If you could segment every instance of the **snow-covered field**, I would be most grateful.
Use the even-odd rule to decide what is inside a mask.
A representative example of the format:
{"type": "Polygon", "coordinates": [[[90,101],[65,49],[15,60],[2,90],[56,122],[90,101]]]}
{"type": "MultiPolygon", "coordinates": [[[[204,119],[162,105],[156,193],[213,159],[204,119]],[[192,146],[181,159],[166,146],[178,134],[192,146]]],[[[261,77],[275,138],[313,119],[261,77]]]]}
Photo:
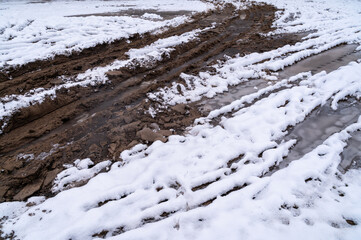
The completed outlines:
{"type": "MultiPolygon", "coordinates": [[[[256,78],[266,79],[270,85],[211,112],[207,117],[198,119],[185,136],[170,136],[167,142],[156,141],[150,146],[139,144],[121,153],[122,162],[110,164],[108,160],[91,167],[91,159],[77,160],[56,178],[52,191],[60,193],[51,198],[33,197],[26,202],[10,202],[0,204],[0,213],[2,237],[15,236],[20,239],[89,239],[93,238],[126,239],[344,239],[354,240],[361,238],[361,169],[350,169],[344,174],[337,169],[348,142],[361,128],[361,118],[330,136],[310,152],[281,169],[272,172],[288,155],[299,139],[284,140],[291,129],[301,123],[317,108],[329,104],[335,111],[339,106],[339,102],[352,97],[358,101],[361,96],[361,59],[349,63],[331,72],[323,71],[319,73],[303,72],[286,79],[280,79],[277,72],[301,60],[343,44],[357,44],[356,52],[361,50],[361,2],[357,0],[304,1],[264,0],[280,9],[273,34],[294,32],[305,33],[305,37],[293,46],[287,45],[270,51],[231,58],[214,66],[215,72],[203,72],[196,75],[180,74],[184,81],[148,94],[149,99],[157,101],[162,109],[174,104],[194,102],[204,97],[210,98],[227,91],[229,87],[256,78]],[[84,186],[65,190],[65,184],[90,179],[84,186]]],[[[203,29],[197,29],[182,35],[159,40],[141,49],[132,49],[127,53],[130,60],[116,61],[110,65],[93,69],[77,76],[69,84],[98,84],[108,80],[104,72],[139,61],[159,61],[161,56],[172,51],[174,47],[184,42],[194,40],[203,29]]],[[[32,25],[40,20],[29,13],[35,20],[28,26],[19,30],[15,38],[9,39],[10,34],[15,31],[12,26],[25,26],[23,20],[16,19],[15,12],[25,6],[6,2],[1,4],[1,18],[7,19],[8,23],[2,21],[1,58],[2,64],[20,64],[32,60],[25,55],[17,57],[23,50],[11,46],[22,46],[31,53],[32,25]]],[[[67,19],[64,15],[80,14],[109,11],[120,11],[113,1],[97,2],[86,5],[90,9],[80,10],[81,2],[58,2],[43,3],[53,11],[55,6],[65,8],[52,26],[68,24],[67,28],[78,28],[82,21],[67,19]]],[[[126,21],[129,29],[110,36],[113,39],[174,24],[174,19],[165,21],[155,19],[145,30],[142,23],[149,21],[149,16],[137,19],[121,17],[109,17],[110,30],[117,27],[117,21],[126,21]],[[133,24],[140,24],[138,29],[133,24]]],[[[189,1],[157,2],[137,1],[125,1],[123,8],[130,4],[146,8],[199,11],[211,8],[210,4],[189,1]]],[[[24,96],[13,96],[3,100],[0,118],[11,115],[16,107],[23,107],[36,99],[37,93],[52,96],[56,93],[42,89],[29,94],[29,101],[24,103],[24,96]]],[[[85,38],[77,37],[74,49],[85,47],[95,43],[85,41],[92,32],[97,36],[91,39],[98,42],[110,40],[105,28],[97,29],[98,20],[89,20],[90,26],[84,26],[85,38]]],[[[68,37],[59,33],[56,37],[46,30],[39,38],[40,48],[48,41],[60,42],[68,37]]],[[[39,58],[47,57],[51,53],[44,50],[39,58]]],[[[61,43],[56,48],[67,49],[67,45],[61,43]]],[[[244,7],[244,3],[237,2],[238,7],[244,7]]],[[[157,109],[153,109],[151,114],[157,114],[157,109]]],[[[36,33],[43,32],[37,26],[36,33]]],[[[182,16],[177,21],[186,21],[182,16]]]]}
{"type": "Polygon", "coordinates": [[[175,16],[170,19],[166,19],[155,13],[145,13],[139,16],[120,14],[128,9],[161,11],[188,11],[195,12],[208,10],[211,5],[198,1],[177,1],[173,0],[167,1],[163,0],[149,1],[134,0],[128,1],[101,1],[96,1],[27,1],[1,1],[0,10],[0,68],[8,67],[25,64],[36,59],[44,59],[52,57],[57,54],[66,54],[96,45],[97,43],[110,42],[120,38],[126,38],[137,33],[141,33],[156,31],[166,27],[176,26],[188,20],[188,16],[175,16]],[[106,14],[101,16],[96,14],[106,14]]]}

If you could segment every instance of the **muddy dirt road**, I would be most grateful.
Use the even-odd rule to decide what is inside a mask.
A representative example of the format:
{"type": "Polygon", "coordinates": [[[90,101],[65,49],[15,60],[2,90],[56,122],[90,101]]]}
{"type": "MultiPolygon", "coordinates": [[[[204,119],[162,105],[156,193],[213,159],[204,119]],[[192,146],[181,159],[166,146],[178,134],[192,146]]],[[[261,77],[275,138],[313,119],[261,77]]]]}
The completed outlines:
{"type": "Polygon", "coordinates": [[[223,9],[194,15],[193,21],[157,35],[147,34],[141,36],[135,35],[129,41],[121,40],[108,44],[103,44],[69,56],[58,56],[48,61],[38,61],[7,72],[2,72],[0,76],[0,96],[24,93],[36,88],[49,88],[60,84],[59,76],[71,77],[95,67],[108,65],[116,59],[127,59],[125,53],[132,48],[140,48],[150,44],[159,39],[181,34],[199,28],[216,26],[201,33],[196,40],[180,45],[161,61],[145,66],[136,66],[132,68],[124,68],[108,73],[110,81],[106,84],[87,87],[76,87],[58,90],[54,99],[47,98],[44,102],[21,109],[6,120],[7,124],[0,138],[0,201],[23,200],[34,194],[51,195],[51,182],[63,168],[63,164],[72,163],[75,159],[89,157],[96,163],[108,159],[119,161],[120,152],[139,143],[150,143],[156,140],[166,141],[168,136],[175,133],[180,134],[202,113],[198,110],[197,103],[186,105],[175,105],[154,118],[146,112],[151,103],[146,97],[147,93],[178,80],[180,73],[197,73],[205,69],[210,70],[208,66],[227,55],[244,54],[267,51],[288,44],[296,43],[298,36],[283,36],[263,37],[258,33],[266,33],[272,30],[271,25],[275,17],[275,8],[268,5],[258,5],[242,11],[236,10],[230,6],[223,9]]]}

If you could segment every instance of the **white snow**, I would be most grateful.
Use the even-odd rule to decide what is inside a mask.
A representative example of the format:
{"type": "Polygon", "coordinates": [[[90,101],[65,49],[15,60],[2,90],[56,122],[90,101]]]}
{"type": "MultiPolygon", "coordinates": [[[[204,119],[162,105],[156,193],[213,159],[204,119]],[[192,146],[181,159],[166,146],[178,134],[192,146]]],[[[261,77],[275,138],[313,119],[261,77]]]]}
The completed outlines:
{"type": "Polygon", "coordinates": [[[277,30],[271,34],[286,32],[313,31],[317,30],[317,32],[308,34],[303,40],[292,46],[288,45],[274,50],[262,53],[252,53],[243,57],[232,58],[223,63],[213,66],[217,72],[213,74],[202,72],[197,76],[183,74],[180,76],[184,83],[175,83],[170,87],[166,87],[148,95],[150,99],[164,103],[164,105],[174,105],[180,103],[193,102],[199,100],[203,97],[211,98],[217,94],[227,91],[229,86],[236,85],[253,78],[263,78],[267,80],[277,80],[277,75],[265,72],[265,70],[277,71],[282,69],[310,56],[315,55],[342,44],[361,44],[361,4],[357,1],[353,0],[347,1],[347,4],[340,4],[339,1],[314,1],[306,3],[302,0],[292,1],[292,3],[283,0],[265,1],[275,5],[281,9],[285,8],[285,11],[276,22],[277,30]],[[181,95],[178,90],[179,86],[183,90],[181,95]],[[295,16],[294,20],[289,16],[295,16]]]}
{"type": "Polygon", "coordinates": [[[80,1],[47,1],[36,3],[31,3],[31,1],[2,1],[0,9],[0,68],[7,68],[11,66],[20,65],[36,60],[48,58],[58,54],[66,54],[96,45],[103,42],[110,42],[120,38],[127,38],[132,35],[137,33],[141,34],[147,32],[155,31],[165,27],[176,26],[189,20],[189,17],[181,15],[171,19],[163,20],[155,14],[148,14],[146,13],[142,16],[125,16],[124,11],[130,8],[135,9],[163,11],[205,11],[211,8],[213,5],[198,1],[187,0],[183,1],[169,0],[143,1],[139,0],[125,1],[101,1],[97,0],[84,2],[80,1]],[[114,16],[106,15],[105,16],[97,15],[102,13],[114,13],[114,16]]]}
{"type": "Polygon", "coordinates": [[[274,93],[235,113],[229,118],[222,117],[221,125],[213,127],[208,124],[194,126],[188,136],[171,136],[166,144],[158,141],[148,147],[140,145],[122,153],[123,163],[114,163],[109,172],[99,174],[88,182],[85,186],[64,191],[40,204],[30,208],[18,218],[13,218],[3,224],[3,233],[10,233],[13,229],[21,239],[45,239],[51,237],[55,239],[86,239],[105,229],[111,232],[120,226],[127,232],[115,238],[124,239],[142,238],[153,239],[165,239],[174,233],[180,238],[203,238],[219,239],[220,229],[225,228],[231,239],[243,236],[247,239],[256,239],[264,237],[268,226],[273,226],[272,234],[276,237],[288,236],[302,230],[306,235],[327,232],[326,239],[336,239],[338,235],[347,236],[343,239],[352,239],[356,227],[346,227],[345,218],[358,222],[361,217],[361,211],[353,211],[361,197],[361,188],[357,181],[359,177],[351,171],[342,182],[335,176],[340,155],[351,132],[361,129],[361,120],[342,131],[334,135],[308,155],[268,177],[263,177],[270,167],[280,163],[297,140],[282,141],[278,143],[287,133],[287,128],[304,120],[308,114],[318,106],[324,104],[341,89],[358,80],[360,75],[361,64],[355,62],[328,74],[324,72],[313,76],[302,74],[307,77],[297,85],[274,93]],[[220,222],[236,219],[243,215],[243,220],[215,227],[220,222]],[[144,220],[152,217],[159,222],[141,227],[144,220]],[[324,209],[340,206],[331,214],[325,213],[324,209]],[[205,207],[199,207],[204,203],[215,198],[215,202],[205,207]],[[161,216],[164,212],[173,214],[164,221],[161,216]],[[244,187],[238,191],[225,196],[228,192],[237,187],[244,187]],[[337,197],[338,189],[346,194],[346,198],[337,197]],[[197,186],[210,183],[204,189],[194,190],[197,186]],[[354,199],[344,203],[350,194],[354,199]],[[340,229],[332,227],[332,223],[340,225],[340,229]],[[179,224],[179,230],[174,229],[175,224],[179,224]],[[314,180],[305,182],[309,177],[314,180]],[[345,182],[350,187],[345,189],[345,182]],[[72,203],[64,207],[68,201],[72,203]],[[357,192],[352,194],[349,189],[357,192]],[[231,164],[233,159],[239,159],[231,164]],[[47,213],[42,212],[46,208],[47,213]]]}
{"type": "Polygon", "coordinates": [[[152,19],[154,20],[156,19],[161,20],[164,18],[160,16],[160,15],[152,13],[146,13],[142,15],[142,18],[148,19],[152,19]]]}
{"type": "MultiPolygon", "coordinates": [[[[337,168],[341,160],[341,155],[353,133],[361,130],[361,119],[330,136],[321,144],[307,154],[283,168],[272,172],[272,168],[279,165],[297,143],[296,139],[284,140],[290,129],[305,120],[309,114],[319,107],[329,103],[336,110],[340,101],[349,97],[361,98],[361,61],[352,62],[334,71],[315,74],[305,72],[277,82],[278,76],[265,70],[279,70],[309,56],[314,55],[341,44],[361,44],[361,2],[354,0],[306,1],[265,0],[286,11],[279,13],[276,32],[306,31],[315,30],[294,46],[286,46],[264,53],[253,53],[247,56],[233,58],[215,66],[217,74],[201,73],[196,76],[182,74],[184,95],[179,95],[175,85],[169,88],[160,89],[149,96],[167,105],[199,100],[202,96],[211,97],[218,93],[227,91],[228,87],[253,78],[265,78],[274,82],[268,86],[211,112],[207,117],[198,119],[185,136],[171,135],[166,143],[158,141],[149,146],[140,144],[121,153],[121,162],[112,163],[108,172],[98,173],[111,162],[106,161],[89,168],[92,164],[91,159],[78,160],[58,176],[54,189],[61,192],[51,198],[28,199],[35,205],[18,202],[0,204],[0,216],[2,227],[2,237],[10,236],[13,231],[18,239],[92,239],[102,232],[110,239],[259,239],[298,239],[353,240],[361,237],[361,169],[352,169],[341,175],[337,168]],[[91,178],[84,186],[63,190],[63,186],[72,182],[91,178]],[[220,122],[212,126],[215,118],[220,122]]],[[[129,59],[157,58],[159,51],[165,53],[174,46],[160,40],[147,48],[128,51],[129,59]]],[[[112,65],[91,70],[78,77],[78,81],[104,81],[105,72],[128,63],[115,61],[112,65]]],[[[196,33],[191,33],[192,40],[196,33]]]]}
{"type": "Polygon", "coordinates": [[[97,174],[101,171],[107,168],[111,163],[111,161],[104,161],[99,163],[95,165],[89,158],[81,160],[79,159],[74,162],[74,166],[67,166],[67,169],[59,173],[54,181],[54,185],[52,189],[53,192],[58,192],[68,188],[72,187],[72,184],[79,182],[83,182],[88,180],[97,174]]]}
{"type": "Polygon", "coordinates": [[[41,88],[33,89],[24,94],[14,95],[16,94],[10,95],[0,98],[0,121],[3,121],[2,126],[0,128],[0,135],[7,124],[7,118],[11,117],[15,112],[22,108],[25,108],[35,104],[40,104],[47,98],[54,99],[56,96],[56,92],[61,89],[66,89],[78,86],[86,87],[90,85],[93,86],[100,84],[105,84],[108,80],[106,72],[124,67],[132,67],[136,65],[145,66],[162,60],[164,56],[168,55],[175,50],[175,47],[184,43],[197,40],[198,34],[209,29],[208,27],[203,29],[197,29],[181,34],[158,40],[151,44],[140,49],[131,49],[125,54],[130,57],[126,60],[116,60],[109,65],[102,67],[97,67],[86,71],[73,78],[59,77],[65,82],[48,89],[41,88]]]}

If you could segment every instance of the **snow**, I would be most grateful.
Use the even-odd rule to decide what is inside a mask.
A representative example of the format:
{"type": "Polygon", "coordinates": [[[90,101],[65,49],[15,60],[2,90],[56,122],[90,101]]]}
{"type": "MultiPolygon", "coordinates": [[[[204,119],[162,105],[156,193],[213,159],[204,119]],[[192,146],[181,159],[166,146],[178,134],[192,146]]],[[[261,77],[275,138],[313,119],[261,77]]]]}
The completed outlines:
{"type": "Polygon", "coordinates": [[[129,9],[129,4],[134,9],[160,11],[205,11],[211,8],[213,5],[198,1],[187,0],[183,1],[169,0],[143,1],[139,0],[131,1],[97,1],[87,1],[85,5],[82,1],[48,1],[41,3],[31,3],[31,1],[2,1],[0,11],[0,68],[7,68],[11,66],[21,65],[36,60],[49,58],[59,54],[68,54],[74,51],[78,51],[95,45],[99,43],[110,42],[120,38],[127,38],[132,35],[138,33],[153,32],[165,27],[177,26],[186,21],[189,21],[189,17],[181,15],[173,18],[164,20],[156,14],[145,13],[143,16],[125,16],[125,13],[119,15],[118,13],[129,9]],[[115,13],[113,17],[108,15],[102,16],[98,14],[115,13]]]}
{"type": "Polygon", "coordinates": [[[105,170],[111,163],[111,161],[104,161],[99,163],[95,165],[89,158],[87,158],[82,160],[78,159],[79,160],[74,161],[74,166],[67,166],[68,168],[57,175],[56,179],[54,181],[54,185],[52,189],[53,192],[58,192],[66,189],[71,187],[74,183],[88,180],[103,170],[105,170]]]}
{"type": "Polygon", "coordinates": [[[16,94],[10,95],[0,98],[0,121],[3,121],[2,126],[0,128],[0,133],[1,135],[3,130],[7,125],[7,118],[11,117],[16,112],[23,108],[25,108],[35,104],[40,104],[47,98],[54,99],[56,96],[56,92],[61,89],[67,89],[78,86],[84,87],[105,84],[108,80],[106,72],[124,67],[132,67],[136,65],[145,66],[162,60],[164,56],[168,55],[175,50],[175,47],[184,43],[197,40],[197,36],[203,31],[210,29],[211,28],[205,28],[203,29],[197,29],[181,34],[162,39],[160,39],[149,45],[139,49],[131,49],[125,54],[130,57],[126,60],[116,60],[109,65],[102,67],[97,67],[80,74],[74,78],[72,78],[61,76],[63,83],[47,89],[41,88],[33,89],[23,94],[15,95],[16,94]]]}
{"type": "Polygon", "coordinates": [[[361,211],[353,211],[360,197],[359,175],[351,171],[340,180],[335,174],[339,174],[337,167],[341,153],[351,133],[361,128],[361,119],[356,123],[333,135],[315,150],[268,177],[263,177],[273,165],[278,165],[297,141],[293,139],[279,142],[287,133],[287,128],[304,120],[308,114],[320,105],[324,104],[346,86],[358,80],[361,68],[361,63],[354,62],[328,74],[324,72],[315,75],[303,74],[304,78],[298,85],[277,91],[247,107],[242,108],[227,118],[223,116],[219,127],[208,124],[194,126],[187,136],[171,136],[166,144],[158,141],[150,146],[139,145],[122,153],[123,163],[114,163],[108,173],[101,173],[91,179],[85,186],[64,191],[38,205],[28,208],[26,213],[3,223],[3,230],[6,234],[14,230],[21,239],[45,239],[51,237],[55,239],[86,239],[103,230],[115,231],[120,226],[127,232],[114,239],[131,239],[135,238],[164,239],[173,234],[181,238],[203,239],[205,238],[216,239],[220,237],[219,229],[225,228],[232,239],[243,235],[246,239],[256,239],[265,237],[267,226],[273,226],[272,234],[276,237],[294,235],[301,230],[307,235],[326,232],[325,239],[334,239],[342,235],[346,239],[352,239],[353,235],[358,227],[346,227],[345,218],[358,222],[361,217],[361,211]],[[158,222],[142,226],[142,222],[151,216],[158,222]],[[174,213],[163,221],[161,215],[165,212],[174,213]],[[323,210],[335,207],[339,209],[331,214],[323,210]],[[210,199],[215,199],[211,205],[199,207],[210,199]],[[210,183],[206,188],[195,190],[198,186],[210,183]],[[242,215],[244,220],[228,222],[242,215]],[[338,197],[338,191],[344,192],[346,198],[338,197]],[[227,193],[236,187],[242,187],[239,191],[227,193]],[[180,227],[177,231],[173,227],[177,221],[180,227]],[[340,229],[332,227],[333,223],[340,225],[340,229]],[[205,223],[200,224],[198,219],[204,219],[205,223]],[[348,194],[355,199],[348,201],[348,194]],[[225,225],[217,226],[221,222],[226,222],[225,225]],[[67,202],[73,203],[64,208],[67,202]],[[233,159],[240,159],[231,164],[233,159]]]}
{"type": "Polygon", "coordinates": [[[201,72],[197,76],[186,74],[181,75],[182,83],[175,83],[170,87],[162,88],[155,92],[147,95],[151,100],[164,103],[162,107],[183,103],[198,101],[203,97],[211,98],[220,93],[228,91],[229,86],[236,85],[253,78],[261,78],[274,81],[278,80],[276,71],[281,70],[288,66],[292,65],[301,60],[320,53],[343,44],[361,44],[361,23],[359,20],[361,17],[361,4],[356,1],[347,1],[346,7],[338,1],[314,1],[305,5],[303,1],[294,1],[290,4],[286,1],[265,1],[275,5],[280,9],[285,8],[286,10],[276,22],[277,30],[270,34],[289,32],[296,32],[303,31],[307,32],[317,30],[317,32],[309,34],[303,38],[303,41],[299,42],[292,46],[288,45],[263,53],[252,53],[243,57],[238,57],[229,59],[223,63],[214,64],[215,74],[211,74],[207,72],[201,72]],[[297,15],[296,20],[285,21],[291,16],[297,15]],[[181,95],[178,90],[179,86],[183,90],[181,95]],[[266,71],[271,69],[271,74],[266,71]],[[320,11],[325,8],[326,10],[320,11]]]}
{"type": "MultiPolygon", "coordinates": [[[[122,161],[111,164],[108,160],[93,166],[91,159],[76,160],[74,164],[59,174],[55,182],[54,191],[61,191],[52,198],[32,198],[25,202],[0,203],[1,237],[10,236],[13,230],[18,239],[92,239],[105,230],[106,238],[115,239],[299,239],[355,240],[361,236],[361,169],[354,169],[342,174],[338,169],[342,153],[355,132],[361,130],[361,116],[353,123],[330,136],[321,144],[305,155],[281,169],[272,172],[289,154],[298,139],[284,140],[291,128],[302,122],[319,107],[328,104],[334,109],[338,109],[338,102],[349,97],[361,98],[361,60],[352,62],[334,71],[317,73],[305,72],[286,79],[278,79],[277,71],[308,57],[342,44],[361,44],[361,4],[357,1],[303,1],[265,0],[284,10],[275,24],[278,32],[306,31],[317,30],[304,37],[302,41],[292,46],[288,45],[265,53],[253,53],[243,57],[237,56],[215,66],[216,74],[204,72],[194,75],[182,74],[182,96],[176,90],[177,85],[160,89],[148,96],[152,99],[159,101],[165,106],[194,101],[226,91],[229,87],[254,78],[264,78],[271,81],[270,85],[211,112],[207,117],[198,119],[185,136],[171,135],[167,142],[156,141],[150,146],[139,144],[121,153],[122,161]],[[90,181],[83,186],[64,190],[64,186],[82,180],[90,181]]],[[[88,81],[106,81],[106,72],[134,62],[159,61],[162,54],[171,52],[174,46],[195,39],[201,29],[172,39],[160,40],[144,48],[128,51],[129,60],[115,62],[111,65],[90,70],[69,81],[73,84],[88,81]]],[[[39,90],[33,97],[43,92],[39,90]]]]}
{"type": "Polygon", "coordinates": [[[160,15],[152,13],[146,13],[142,15],[142,18],[149,19],[156,19],[161,20],[164,18],[160,16],[160,15]]]}

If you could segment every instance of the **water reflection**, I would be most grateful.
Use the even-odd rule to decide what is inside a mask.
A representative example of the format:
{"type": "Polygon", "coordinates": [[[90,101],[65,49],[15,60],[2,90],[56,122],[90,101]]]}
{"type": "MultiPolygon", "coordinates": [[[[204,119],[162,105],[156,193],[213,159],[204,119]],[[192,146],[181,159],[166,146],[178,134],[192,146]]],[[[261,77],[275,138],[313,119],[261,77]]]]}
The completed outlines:
{"type": "Polygon", "coordinates": [[[350,169],[361,168],[361,132],[359,131],[352,134],[351,133],[352,137],[348,142],[348,144],[341,155],[342,160],[341,161],[338,167],[339,170],[344,173],[348,170],[350,169]]]}
{"type": "MultiPolygon", "coordinates": [[[[329,103],[315,111],[304,121],[293,128],[286,137],[285,140],[293,139],[297,139],[297,143],[286,158],[280,164],[279,168],[286,167],[291,161],[299,159],[307,153],[311,151],[324,142],[331,135],[342,130],[353,123],[357,122],[358,119],[361,114],[361,103],[358,101],[352,100],[340,102],[337,110],[332,110],[329,103]]],[[[360,138],[355,140],[355,143],[351,143],[344,159],[351,159],[356,152],[360,152],[360,146],[361,134],[360,138]]],[[[341,166],[347,166],[349,165],[346,160],[341,166]]]]}
{"type": "Polygon", "coordinates": [[[330,72],[336,70],[340,67],[346,65],[351,61],[355,61],[361,58],[361,51],[354,51],[359,46],[354,44],[352,45],[344,45],[336,47],[327,51],[314,56],[309,57],[291,66],[284,68],[286,69],[278,74],[280,79],[288,78],[302,72],[306,72],[310,71],[314,74],[318,73],[322,71],[330,72]]]}

